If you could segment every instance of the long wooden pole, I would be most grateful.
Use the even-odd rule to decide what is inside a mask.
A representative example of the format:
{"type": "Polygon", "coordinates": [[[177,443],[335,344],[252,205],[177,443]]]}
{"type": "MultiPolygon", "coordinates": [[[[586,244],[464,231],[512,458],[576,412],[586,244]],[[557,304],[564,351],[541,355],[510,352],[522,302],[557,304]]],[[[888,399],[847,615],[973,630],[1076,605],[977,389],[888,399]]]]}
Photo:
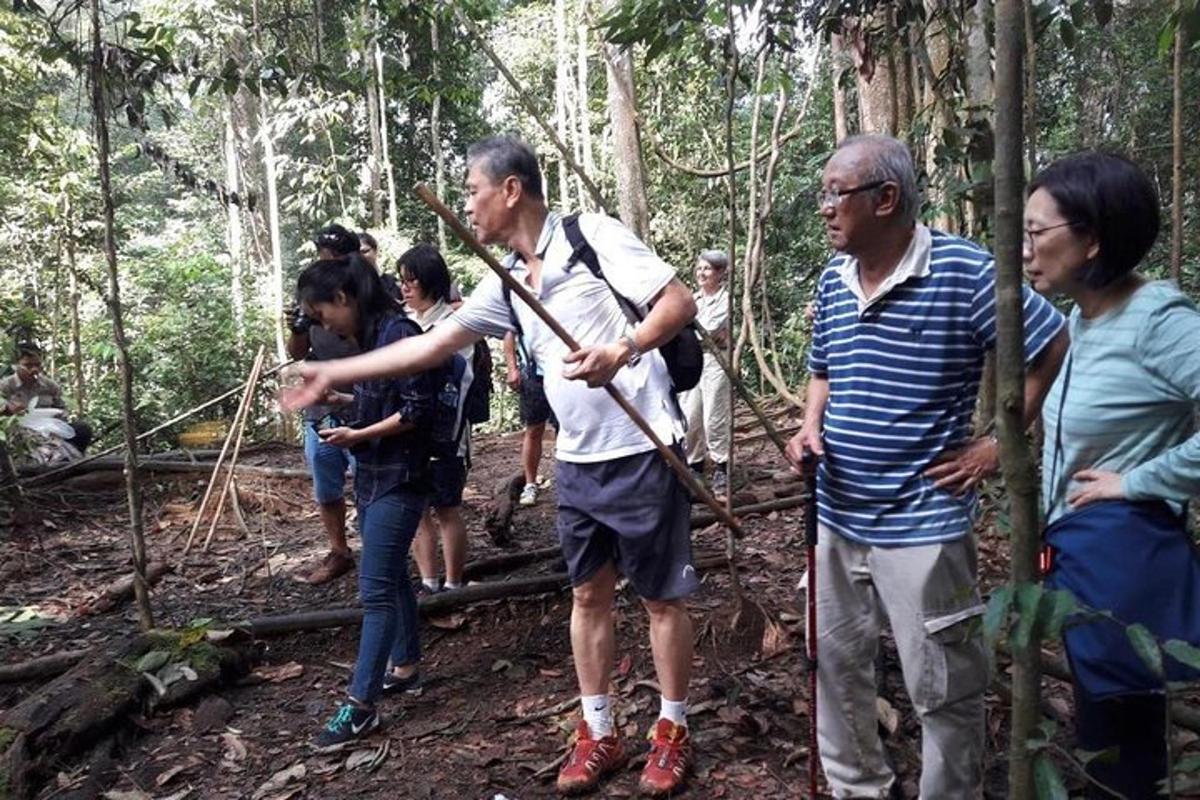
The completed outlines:
{"type": "MultiPolygon", "coordinates": [[[[495,257],[437,197],[424,183],[418,183],[414,189],[416,195],[432,209],[468,247],[474,251],[514,294],[522,300],[573,352],[580,349],[580,345],[529,291],[525,285],[511,276],[495,257]]],[[[602,387],[651,441],[672,470],[692,495],[701,499],[729,529],[738,538],[744,534],[737,520],[693,475],[685,463],[658,436],[653,429],[632,404],[610,383],[602,387]]]]}

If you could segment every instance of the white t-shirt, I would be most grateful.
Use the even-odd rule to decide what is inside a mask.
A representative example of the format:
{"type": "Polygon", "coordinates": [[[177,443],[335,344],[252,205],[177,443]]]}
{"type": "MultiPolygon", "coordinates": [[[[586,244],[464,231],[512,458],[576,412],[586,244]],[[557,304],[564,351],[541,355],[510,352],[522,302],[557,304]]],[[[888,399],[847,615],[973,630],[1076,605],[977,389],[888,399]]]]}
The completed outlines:
{"type": "Polygon", "coordinates": [[[728,320],[729,302],[729,295],[727,286],[721,286],[718,291],[710,295],[706,294],[701,290],[694,293],[694,297],[698,309],[695,321],[709,333],[713,333],[725,326],[728,320]]]}
{"type": "MultiPolygon", "coordinates": [[[[544,371],[544,392],[559,422],[556,455],[560,460],[577,463],[605,461],[652,450],[654,445],[602,388],[589,388],[585,382],[563,378],[568,347],[514,293],[511,299],[529,351],[544,371]]],[[[561,215],[551,212],[547,218],[535,250],[542,255],[541,287],[528,287],[557,321],[583,346],[614,343],[631,327],[611,290],[580,261],[566,271],[572,250],[561,224],[561,215]]],[[[668,285],[676,273],[619,221],[600,214],[580,214],[580,230],[598,256],[602,272],[615,290],[643,310],[668,285]]],[[[669,443],[682,438],[682,425],[674,410],[668,371],[659,352],[646,352],[636,366],[621,367],[611,384],[629,400],[663,441],[669,443]]],[[[513,328],[499,277],[489,272],[452,319],[477,334],[500,337],[513,328]]],[[[512,275],[529,286],[529,272],[522,259],[511,253],[503,263],[512,275]]]]}

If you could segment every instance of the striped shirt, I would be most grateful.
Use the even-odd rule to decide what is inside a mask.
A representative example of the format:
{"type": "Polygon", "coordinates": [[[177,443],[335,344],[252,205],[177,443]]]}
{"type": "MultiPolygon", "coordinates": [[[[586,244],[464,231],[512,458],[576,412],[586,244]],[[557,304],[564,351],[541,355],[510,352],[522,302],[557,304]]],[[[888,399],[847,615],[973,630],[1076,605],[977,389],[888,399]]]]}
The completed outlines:
{"type": "MultiPolygon", "coordinates": [[[[906,546],[951,541],[969,533],[977,507],[974,495],[959,498],[937,488],[922,474],[941,452],[967,444],[986,351],[995,345],[995,274],[992,254],[967,240],[918,226],[911,248],[895,273],[908,276],[863,302],[851,286],[857,273],[849,255],[837,254],[819,280],[810,373],[829,381],[829,397],[824,418],[825,457],[819,470],[818,503],[820,521],[847,538],[867,545],[906,546]]],[[[1062,328],[1066,321],[1044,298],[1024,288],[1025,360],[1030,363],[1062,328]]]]}

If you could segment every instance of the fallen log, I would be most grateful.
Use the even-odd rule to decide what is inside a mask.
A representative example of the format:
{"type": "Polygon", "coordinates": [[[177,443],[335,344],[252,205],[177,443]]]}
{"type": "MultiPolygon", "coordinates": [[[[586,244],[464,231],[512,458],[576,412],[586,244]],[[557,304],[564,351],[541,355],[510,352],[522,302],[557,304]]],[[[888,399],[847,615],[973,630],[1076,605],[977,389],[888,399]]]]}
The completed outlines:
{"type": "Polygon", "coordinates": [[[92,652],[90,649],[57,652],[22,662],[0,665],[0,683],[13,683],[60,676],[92,652]]]}
{"type": "MultiPolygon", "coordinates": [[[[165,459],[149,459],[139,462],[139,471],[169,474],[182,474],[211,473],[213,466],[212,461],[198,461],[194,462],[165,459]]],[[[234,467],[234,471],[238,474],[280,478],[311,478],[309,470],[298,468],[271,467],[239,464],[234,467]]],[[[125,469],[123,461],[107,460],[98,460],[87,463],[79,469],[79,473],[100,472],[121,472],[125,469]]],[[[26,467],[21,469],[21,474],[34,477],[50,472],[42,472],[43,468],[26,467]]]]}
{"type": "MultiPolygon", "coordinates": [[[[87,616],[106,612],[111,610],[131,598],[134,593],[134,575],[130,574],[122,577],[107,586],[96,599],[79,607],[76,612],[76,616],[87,616]]],[[[146,566],[146,581],[147,587],[153,586],[165,575],[174,568],[166,562],[152,562],[146,566]]]]}
{"type": "Polygon", "coordinates": [[[0,795],[9,800],[28,800],[61,771],[90,764],[88,794],[98,796],[115,774],[114,756],[123,740],[137,734],[134,715],[147,715],[185,703],[216,686],[230,682],[248,673],[258,655],[258,648],[244,636],[233,635],[221,643],[207,642],[202,632],[188,631],[158,631],[119,641],[91,653],[63,675],[37,690],[16,706],[0,714],[0,795]]]}
{"type": "Polygon", "coordinates": [[[557,545],[516,553],[509,553],[476,560],[465,565],[463,571],[464,580],[476,580],[481,577],[504,572],[531,564],[537,563],[561,556],[561,548],[557,545]]]}
{"type": "Polygon", "coordinates": [[[494,494],[494,504],[488,511],[485,518],[485,528],[492,542],[497,546],[507,546],[511,541],[511,522],[521,493],[525,484],[524,472],[519,472],[503,480],[497,485],[494,494]]]}
{"type": "MultiPolygon", "coordinates": [[[[499,582],[479,583],[422,597],[418,601],[419,611],[426,616],[441,615],[476,602],[557,592],[569,586],[570,582],[566,571],[545,575],[499,582]]],[[[356,606],[260,617],[237,623],[237,627],[251,634],[256,638],[360,624],[363,610],[356,606]]],[[[726,565],[727,557],[722,553],[709,555],[702,554],[695,558],[693,564],[698,573],[726,565]]]]}
{"type": "MultiPolygon", "coordinates": [[[[795,508],[803,505],[807,498],[806,495],[797,495],[764,502],[734,507],[732,511],[735,516],[744,516],[752,514],[759,514],[795,508]]],[[[690,525],[693,529],[707,527],[718,521],[715,515],[707,512],[700,512],[692,516],[690,525]]]]}

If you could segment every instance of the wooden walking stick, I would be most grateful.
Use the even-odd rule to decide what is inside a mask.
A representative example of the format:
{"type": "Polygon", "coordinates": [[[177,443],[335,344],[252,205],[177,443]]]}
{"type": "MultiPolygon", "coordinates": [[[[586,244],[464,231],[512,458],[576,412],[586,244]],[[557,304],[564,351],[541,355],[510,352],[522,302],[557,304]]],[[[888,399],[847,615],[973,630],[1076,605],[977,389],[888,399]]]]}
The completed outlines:
{"type": "MultiPolygon", "coordinates": [[[[511,276],[495,257],[437,197],[424,183],[418,183],[414,189],[416,195],[441,217],[456,235],[475,252],[512,292],[524,302],[573,352],[581,349],[579,344],[529,291],[525,285],[511,276]]],[[[610,382],[602,387],[626,414],[647,436],[672,470],[693,496],[698,497],[713,511],[717,518],[739,538],[744,535],[738,522],[692,474],[690,470],[683,462],[658,436],[638,411],[610,382]]]]}
{"type": "Polygon", "coordinates": [[[816,494],[818,457],[806,447],[803,452],[801,464],[807,494],[804,520],[808,578],[806,593],[806,627],[805,650],[810,699],[808,776],[809,796],[812,800],[817,799],[819,750],[817,731],[817,668],[818,664],[816,598],[817,581],[816,566],[816,549],[818,538],[817,502],[816,494]]]}
{"type": "Polygon", "coordinates": [[[183,555],[187,555],[193,542],[216,484],[219,473],[227,452],[237,433],[238,423],[242,416],[248,403],[248,398],[253,394],[253,386],[256,381],[265,353],[265,347],[260,345],[253,363],[250,375],[245,385],[241,400],[213,469],[209,482],[198,509],[191,529],[183,550],[183,555]]]}

